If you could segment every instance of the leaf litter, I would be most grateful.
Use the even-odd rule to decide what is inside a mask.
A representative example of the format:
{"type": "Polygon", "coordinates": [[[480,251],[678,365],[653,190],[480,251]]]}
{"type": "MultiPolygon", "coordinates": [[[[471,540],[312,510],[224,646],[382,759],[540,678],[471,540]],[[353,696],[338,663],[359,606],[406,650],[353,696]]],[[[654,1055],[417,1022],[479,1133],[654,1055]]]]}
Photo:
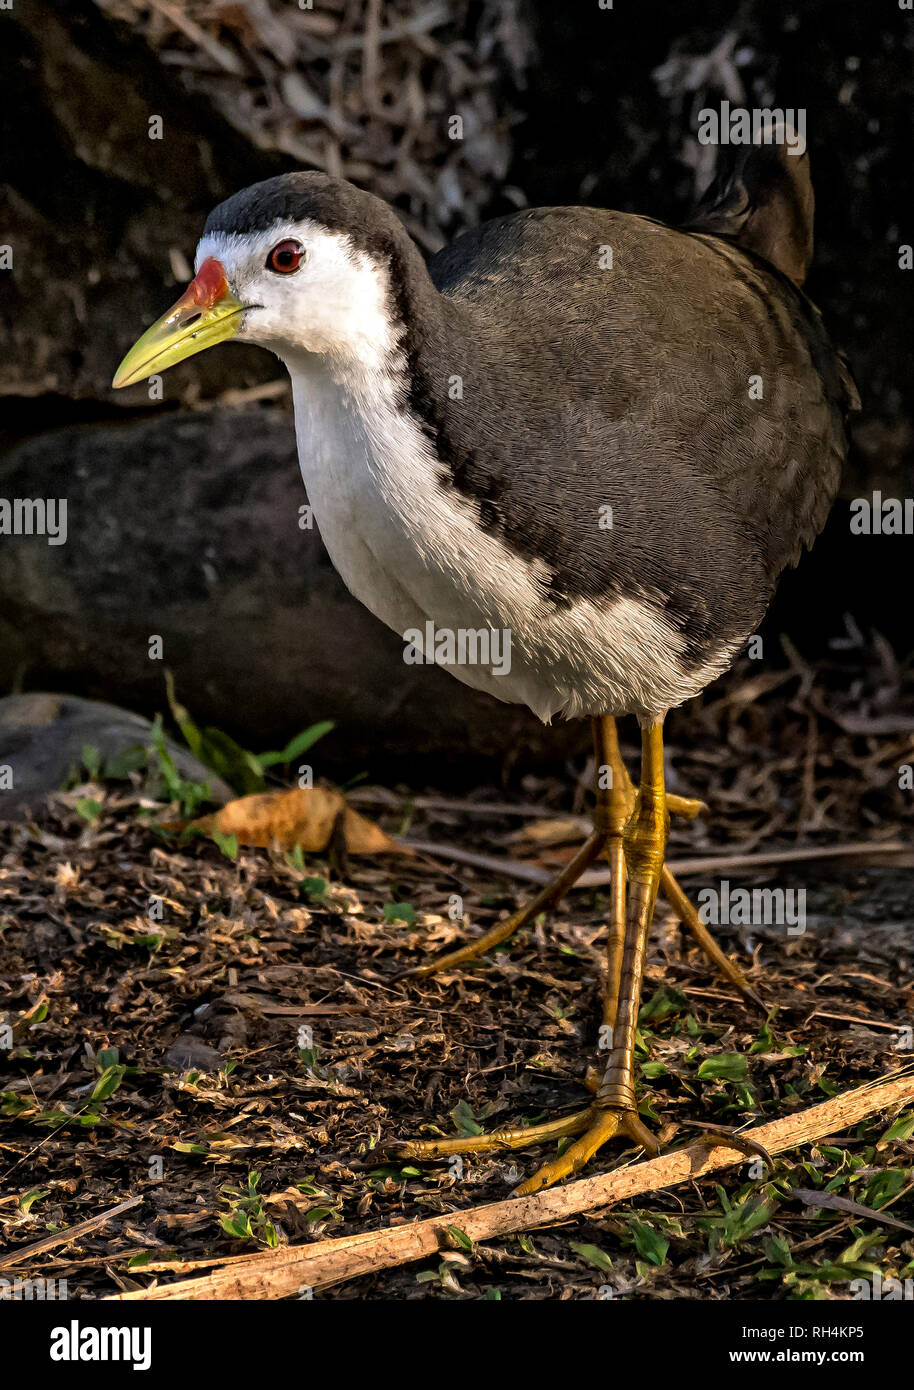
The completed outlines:
{"type": "MultiPolygon", "coordinates": [[[[176,809],[164,785],[135,770],[124,783],[89,780],[53,797],[34,824],[0,830],[0,1029],[6,1029],[0,1114],[0,1276],[66,1279],[70,1296],[102,1296],[226,1257],[452,1213],[500,1198],[547,1153],[529,1150],[427,1165],[387,1161],[378,1148],[386,1139],[466,1134],[579,1108],[585,1066],[595,1059],[606,890],[582,890],[482,963],[414,985],[395,978],[425,952],[440,953],[516,905],[524,890],[508,878],[425,855],[330,858],[301,850],[226,848],[199,837],[182,843],[154,829],[176,809]]],[[[773,1172],[746,1165],[546,1230],[453,1248],[421,1267],[381,1270],[314,1295],[335,1298],[849,1298],[851,1279],[914,1275],[914,1114],[882,1117],[776,1159],[773,1172]]],[[[738,876],[741,885],[801,885],[807,893],[805,931],[793,936],[774,923],[714,927],[773,1009],[767,1023],[749,1014],[662,908],[652,931],[639,1033],[643,1113],[669,1145],[798,1110],[910,1060],[914,1006],[909,869],[860,863],[785,865],[738,876]]],[[[795,653],[778,683],[736,671],[699,705],[670,719],[671,788],[709,802],[711,821],[675,826],[671,854],[715,852],[732,845],[814,846],[862,837],[910,840],[911,803],[900,788],[899,769],[912,760],[910,674],[869,667],[846,653],[811,679],[795,653]]],[[[527,820],[587,818],[589,768],[583,751],[572,777],[536,774],[452,798],[438,789],[361,787],[347,797],[392,836],[402,831],[510,859],[527,820]]],[[[520,851],[550,869],[569,851],[563,833],[530,837],[520,851]]],[[[608,1147],[588,1169],[604,1172],[624,1156],[608,1147]]]]}

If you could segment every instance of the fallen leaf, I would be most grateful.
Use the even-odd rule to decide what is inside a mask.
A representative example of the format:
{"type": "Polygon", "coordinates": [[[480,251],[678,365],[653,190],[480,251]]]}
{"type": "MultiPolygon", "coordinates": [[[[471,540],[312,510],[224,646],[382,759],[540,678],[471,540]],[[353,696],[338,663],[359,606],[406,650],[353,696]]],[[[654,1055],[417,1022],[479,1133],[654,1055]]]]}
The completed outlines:
{"type": "Polygon", "coordinates": [[[217,812],[191,821],[187,828],[236,837],[239,844],[263,848],[276,847],[289,851],[300,845],[303,851],[316,853],[326,850],[338,827],[342,843],[348,852],[358,854],[390,852],[409,853],[407,849],[392,839],[376,824],[351,808],[338,790],[325,788],[308,788],[248,795],[229,802],[217,812]]]}
{"type": "Polygon", "coordinates": [[[569,1243],[572,1250],[596,1268],[606,1272],[611,1272],[613,1268],[612,1258],[596,1245],[573,1241],[569,1243]]]}

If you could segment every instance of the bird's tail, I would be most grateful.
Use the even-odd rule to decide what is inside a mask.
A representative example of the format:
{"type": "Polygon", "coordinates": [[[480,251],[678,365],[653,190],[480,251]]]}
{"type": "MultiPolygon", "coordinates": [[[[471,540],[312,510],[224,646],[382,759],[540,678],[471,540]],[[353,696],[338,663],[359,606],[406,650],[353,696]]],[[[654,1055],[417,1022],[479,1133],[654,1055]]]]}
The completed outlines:
{"type": "Polygon", "coordinates": [[[723,146],[716,176],[698,203],[684,230],[721,235],[762,257],[797,285],[802,285],[812,258],[814,205],[808,153],[798,153],[799,143],[791,126],[782,120],[771,120],[760,132],[764,143],[723,146]]]}

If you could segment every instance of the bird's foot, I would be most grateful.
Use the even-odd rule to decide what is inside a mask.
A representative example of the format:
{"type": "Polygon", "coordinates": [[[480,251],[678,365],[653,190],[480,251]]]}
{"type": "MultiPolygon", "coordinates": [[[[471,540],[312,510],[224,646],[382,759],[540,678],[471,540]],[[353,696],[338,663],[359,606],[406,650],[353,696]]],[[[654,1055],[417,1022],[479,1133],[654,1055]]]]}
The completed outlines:
{"type": "MultiPolygon", "coordinates": [[[[573,1176],[612,1138],[626,1139],[652,1157],[660,1153],[660,1144],[634,1110],[602,1107],[595,1104],[564,1118],[528,1126],[506,1127],[476,1136],[423,1141],[392,1141],[381,1148],[384,1154],[399,1161],[426,1162],[458,1156],[510,1152],[579,1136],[552,1160],[542,1165],[513,1189],[513,1196],[526,1196],[573,1176]]],[[[738,1150],[754,1161],[762,1158],[771,1173],[774,1167],[769,1153],[748,1135],[703,1126],[700,1139],[708,1148],[721,1147],[738,1150]]],[[[588,1069],[586,1084],[593,1093],[599,1088],[600,1076],[592,1069],[588,1069]]]]}
{"type": "Polygon", "coordinates": [[[515,1195],[527,1195],[578,1172],[597,1151],[613,1137],[624,1136],[653,1155],[659,1151],[658,1144],[634,1111],[610,1110],[593,1105],[564,1118],[529,1126],[507,1127],[471,1137],[423,1141],[394,1141],[384,1146],[385,1155],[403,1161],[429,1161],[459,1155],[476,1155],[518,1150],[579,1135],[557,1158],[543,1165],[514,1190],[515,1195]]]}
{"type": "Polygon", "coordinates": [[[735,985],[754,1002],[758,1002],[740,973],[710,940],[707,932],[664,861],[670,813],[695,816],[705,809],[699,801],[665,794],[662,723],[642,723],[642,763],[640,784],[636,792],[620,758],[614,720],[596,721],[595,735],[598,772],[611,768],[607,791],[598,788],[594,831],[563,873],[522,910],[475,943],[420,970],[424,974],[468,960],[512,934],[522,922],[558,900],[594,859],[604,852],[612,869],[602,1023],[607,1031],[609,1056],[602,1078],[590,1072],[584,1082],[594,1095],[590,1106],[564,1118],[528,1127],[504,1128],[472,1137],[423,1141],[391,1142],[384,1151],[397,1158],[416,1161],[518,1149],[546,1142],[574,1139],[559,1156],[543,1165],[515,1191],[524,1196],[578,1172],[610,1139],[622,1135],[650,1153],[658,1152],[658,1144],[637,1115],[635,1089],[635,1044],[646,948],[657,894],[662,890],[678,914],[735,985]]]}
{"type": "Polygon", "coordinates": [[[526,1196],[574,1175],[612,1138],[624,1136],[653,1156],[659,1153],[659,1144],[634,1110],[601,1107],[594,1105],[587,1113],[588,1123],[584,1132],[557,1157],[541,1166],[514,1190],[514,1195],[526,1196]]]}

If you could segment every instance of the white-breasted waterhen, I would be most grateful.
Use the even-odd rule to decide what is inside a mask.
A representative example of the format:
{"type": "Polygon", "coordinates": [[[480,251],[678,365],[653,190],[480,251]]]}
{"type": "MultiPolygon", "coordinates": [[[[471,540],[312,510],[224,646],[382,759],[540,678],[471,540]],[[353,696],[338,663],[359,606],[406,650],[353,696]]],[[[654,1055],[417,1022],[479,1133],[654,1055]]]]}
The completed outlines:
{"type": "Polygon", "coordinates": [[[607,855],[613,874],[603,1017],[612,1037],[608,1063],[588,1108],[564,1120],[467,1139],[398,1144],[398,1155],[416,1158],[530,1145],[572,1134],[579,1138],[517,1189],[527,1193],[578,1170],[608,1138],[620,1133],[655,1152],[656,1144],[637,1114],[632,1058],[647,937],[659,890],[733,983],[752,997],[744,977],[713,942],[663,861],[670,812],[697,815],[701,803],[665,794],[662,729],[665,712],[700,692],[730,665],[762,619],[780,574],[816,539],[835,497],[846,448],[845,417],[856,404],[855,387],[801,288],[811,256],[813,199],[807,155],[796,155],[775,127],[770,144],[736,148],[685,227],[674,229],[648,218],[579,206],[521,210],[466,233],[426,263],[390,206],[345,181],[312,171],[275,177],[228,198],[206,220],[190,289],[127,353],[113,384],[125,387],[229,337],[262,345],[283,359],[291,376],[301,470],[326,549],[352,593],[391,628],[465,656],[449,668],[457,678],[540,716],[590,717],[594,721],[598,783],[594,831],[558,879],[507,922],[414,974],[454,967],[485,952],[562,895],[600,854],[607,855]],[[614,720],[637,715],[643,736],[640,785],[636,792],[621,761],[614,720]],[[497,663],[485,643],[437,645],[439,634],[501,635],[497,663]]]}

